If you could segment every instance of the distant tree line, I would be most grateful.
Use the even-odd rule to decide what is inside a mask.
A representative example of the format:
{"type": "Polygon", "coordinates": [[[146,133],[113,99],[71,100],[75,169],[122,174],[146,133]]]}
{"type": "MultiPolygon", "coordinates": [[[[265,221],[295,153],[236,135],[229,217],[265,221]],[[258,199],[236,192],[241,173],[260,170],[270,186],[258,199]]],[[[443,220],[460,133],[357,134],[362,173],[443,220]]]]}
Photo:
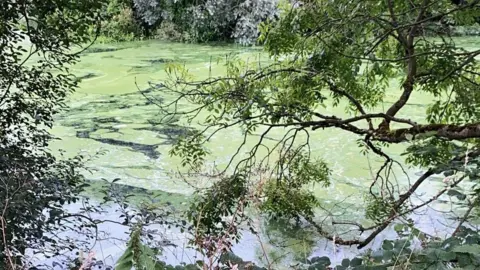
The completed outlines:
{"type": "MultiPolygon", "coordinates": [[[[203,0],[199,1],[187,0],[109,0],[107,5],[104,9],[104,18],[102,32],[102,37],[107,41],[125,41],[137,39],[154,38],[185,42],[234,42],[245,45],[256,44],[259,32],[258,27],[260,23],[269,20],[274,20],[280,16],[279,11],[280,0],[203,0]]],[[[470,22],[461,23],[461,20],[454,23],[440,18],[436,20],[432,20],[433,24],[428,35],[438,35],[447,33],[454,35],[479,35],[478,26],[463,27],[470,22]]],[[[450,0],[454,5],[459,6],[467,4],[465,0],[450,0]]],[[[298,1],[294,6],[302,6],[302,1],[298,1]]]]}
{"type": "Polygon", "coordinates": [[[111,0],[104,10],[104,18],[102,32],[103,36],[116,41],[121,41],[139,38],[159,38],[187,42],[209,42],[214,41],[235,42],[247,45],[255,43],[258,36],[258,25],[264,20],[278,18],[277,0],[205,0],[201,1],[183,0],[111,0]]]}

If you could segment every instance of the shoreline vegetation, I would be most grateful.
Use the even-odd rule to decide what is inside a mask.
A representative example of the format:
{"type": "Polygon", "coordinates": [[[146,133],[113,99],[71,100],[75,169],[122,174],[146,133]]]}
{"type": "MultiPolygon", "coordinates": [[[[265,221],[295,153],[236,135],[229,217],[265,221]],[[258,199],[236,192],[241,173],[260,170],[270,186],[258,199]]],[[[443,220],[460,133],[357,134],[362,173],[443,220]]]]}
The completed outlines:
{"type": "MultiPolygon", "coordinates": [[[[97,39],[96,43],[113,43],[117,42],[145,40],[151,39],[164,41],[188,43],[237,43],[245,46],[258,45],[259,26],[265,21],[278,20],[280,13],[279,5],[282,1],[274,0],[249,1],[235,0],[223,0],[219,1],[207,0],[202,2],[180,1],[169,0],[162,2],[155,0],[110,0],[103,10],[103,20],[100,34],[97,39]]],[[[435,26],[439,29],[428,29],[431,33],[426,35],[435,36],[442,32],[451,36],[480,36],[480,26],[478,22],[473,25],[450,25],[446,28],[442,26],[435,26]]],[[[96,33],[93,27],[90,31],[92,36],[96,33]]]]}
{"type": "MultiPolygon", "coordinates": [[[[252,45],[256,43],[258,35],[258,25],[264,21],[278,18],[279,13],[277,0],[244,1],[240,0],[224,0],[220,1],[210,0],[198,2],[185,0],[181,1],[168,0],[164,1],[150,0],[110,0],[102,11],[103,18],[101,30],[98,42],[103,43],[140,40],[145,39],[156,39],[168,41],[195,43],[214,42],[233,42],[245,45],[252,45]]],[[[90,31],[93,36],[95,32],[92,28],[90,31]]]]}

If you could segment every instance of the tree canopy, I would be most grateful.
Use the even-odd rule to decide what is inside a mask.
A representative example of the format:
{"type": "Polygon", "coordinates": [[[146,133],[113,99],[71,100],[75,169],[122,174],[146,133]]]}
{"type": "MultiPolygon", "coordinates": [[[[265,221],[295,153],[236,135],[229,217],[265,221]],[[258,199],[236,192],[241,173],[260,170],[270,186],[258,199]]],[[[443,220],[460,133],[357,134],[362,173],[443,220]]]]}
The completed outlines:
{"type": "Polygon", "coordinates": [[[436,201],[443,195],[456,195],[466,210],[458,228],[470,219],[479,205],[478,166],[480,151],[480,85],[478,56],[480,52],[459,46],[450,35],[453,26],[474,24],[480,13],[480,1],[394,1],[313,0],[300,3],[282,2],[280,21],[262,23],[260,39],[273,61],[267,66],[238,59],[227,59],[227,74],[202,80],[196,78],[181,65],[172,65],[166,70],[171,79],[166,81],[163,91],[175,96],[174,101],[158,104],[167,117],[179,116],[191,123],[198,123],[202,128],[178,141],[170,153],[182,157],[183,165],[195,172],[201,172],[210,151],[204,145],[226,129],[242,128],[244,138],[225,169],[214,175],[221,179],[201,195],[190,214],[191,219],[198,221],[201,238],[227,231],[236,236],[239,231],[231,231],[231,224],[224,221],[223,217],[241,213],[234,221],[240,223],[250,220],[244,209],[249,206],[258,206],[272,217],[284,217],[309,223],[322,236],[339,244],[365,247],[392,223],[436,201]],[[367,228],[354,221],[343,222],[359,232],[358,237],[344,239],[329,232],[314,215],[319,200],[305,187],[312,182],[327,186],[331,183],[330,170],[325,161],[314,157],[310,145],[318,133],[327,132],[332,129],[341,129],[358,140],[359,152],[375,154],[384,161],[372,178],[363,179],[370,182],[366,215],[373,225],[367,228]],[[406,145],[406,165],[421,166],[425,171],[405,188],[398,188],[392,176],[392,167],[403,168],[404,163],[391,157],[384,149],[395,144],[406,145]],[[420,204],[412,203],[412,196],[431,176],[445,174],[445,185],[431,198],[420,204]],[[416,92],[431,97],[422,120],[406,117],[404,111],[416,92]],[[326,105],[344,106],[349,116],[330,114],[326,105]],[[284,135],[276,144],[267,144],[267,138],[275,131],[284,135]],[[466,193],[456,188],[468,182],[470,186],[466,193]],[[387,93],[395,96],[394,102],[387,103],[387,93]],[[246,141],[253,138],[257,142],[248,148],[246,141]]]}
{"type": "Polygon", "coordinates": [[[187,42],[228,42],[232,41],[244,45],[251,45],[256,43],[258,35],[258,24],[267,19],[273,19],[278,15],[277,0],[259,0],[251,1],[237,0],[177,1],[167,0],[163,1],[155,0],[109,0],[109,4],[104,10],[104,17],[102,35],[109,39],[117,41],[130,40],[136,38],[156,38],[187,42]]]}

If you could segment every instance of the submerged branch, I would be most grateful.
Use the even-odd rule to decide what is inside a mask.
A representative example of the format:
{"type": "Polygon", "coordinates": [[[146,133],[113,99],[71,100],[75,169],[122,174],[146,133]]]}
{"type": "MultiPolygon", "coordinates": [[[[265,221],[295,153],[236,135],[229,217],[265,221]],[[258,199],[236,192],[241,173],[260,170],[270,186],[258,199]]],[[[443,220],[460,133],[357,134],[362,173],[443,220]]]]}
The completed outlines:
{"type": "MultiPolygon", "coordinates": [[[[431,203],[437,199],[451,188],[456,186],[466,178],[466,175],[461,176],[447,187],[441,190],[434,196],[430,199],[420,204],[403,211],[400,211],[405,202],[409,199],[423,182],[431,176],[437,173],[439,173],[438,168],[431,168],[425,172],[422,176],[418,178],[412,186],[403,194],[399,198],[395,203],[388,218],[386,218],[383,222],[367,228],[355,222],[332,222],[332,224],[337,224],[352,225],[358,227],[358,230],[362,233],[369,230],[373,230],[364,240],[354,239],[348,240],[337,237],[327,232],[317,223],[313,219],[308,217],[304,217],[317,231],[322,236],[338,245],[358,245],[358,250],[366,246],[372,241],[395,220],[400,217],[407,215],[418,209],[423,207],[431,203]]],[[[480,156],[480,149],[464,154],[458,156],[452,159],[451,162],[457,162],[466,159],[480,156]]]]}

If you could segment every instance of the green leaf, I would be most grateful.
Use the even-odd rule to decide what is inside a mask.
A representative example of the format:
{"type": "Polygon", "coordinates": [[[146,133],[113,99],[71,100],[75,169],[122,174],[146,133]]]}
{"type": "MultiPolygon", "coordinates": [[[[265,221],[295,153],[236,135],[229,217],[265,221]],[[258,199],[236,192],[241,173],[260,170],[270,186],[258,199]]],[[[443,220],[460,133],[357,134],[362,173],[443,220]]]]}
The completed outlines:
{"type": "Polygon", "coordinates": [[[447,195],[456,197],[459,200],[464,200],[468,197],[466,195],[462,193],[457,190],[453,189],[450,189],[447,193],[447,195]]]}
{"type": "Polygon", "coordinates": [[[456,258],[456,254],[453,252],[442,252],[440,255],[440,257],[443,261],[448,262],[454,260],[456,258]]]}
{"type": "Polygon", "coordinates": [[[394,243],[394,248],[398,251],[402,250],[403,249],[410,247],[410,241],[409,241],[406,239],[402,239],[400,240],[396,240],[394,243]]]}
{"type": "Polygon", "coordinates": [[[132,231],[127,247],[125,251],[117,262],[115,269],[118,270],[131,270],[133,266],[137,269],[162,269],[163,267],[162,263],[157,262],[155,257],[155,253],[152,249],[145,245],[141,243],[140,239],[141,225],[132,231]]]}
{"type": "Polygon", "coordinates": [[[329,257],[324,256],[322,257],[314,257],[310,260],[309,260],[311,264],[321,264],[327,266],[331,264],[331,262],[329,258],[329,257]]]}
{"type": "Polygon", "coordinates": [[[455,259],[456,258],[456,254],[454,252],[450,252],[446,251],[436,248],[430,248],[426,249],[426,255],[429,261],[434,262],[441,261],[448,262],[455,259]]]}
{"type": "Polygon", "coordinates": [[[128,247],[127,248],[120,258],[119,258],[115,267],[115,270],[131,270],[133,266],[133,249],[132,249],[128,247]]]}
{"type": "Polygon", "coordinates": [[[458,254],[457,257],[458,263],[460,267],[465,267],[471,265],[472,261],[469,254],[467,254],[461,253],[463,254],[458,254]]]}
{"type": "Polygon", "coordinates": [[[437,262],[437,263],[428,267],[427,270],[444,270],[448,269],[443,263],[439,262],[437,262]]]}
{"type": "Polygon", "coordinates": [[[383,261],[387,262],[391,260],[392,260],[393,256],[394,256],[394,252],[389,250],[387,250],[386,252],[385,250],[383,257],[383,261]]]}
{"type": "Polygon", "coordinates": [[[406,225],[399,223],[394,225],[394,230],[398,233],[399,233],[405,230],[406,225]]]}
{"type": "Polygon", "coordinates": [[[363,260],[361,259],[363,258],[356,257],[350,261],[350,265],[351,267],[358,266],[362,265],[363,260]]]}
{"type": "Polygon", "coordinates": [[[476,244],[472,244],[474,245],[466,245],[458,246],[453,249],[454,252],[462,253],[466,253],[474,255],[476,255],[480,254],[480,245],[476,244]]]}
{"type": "Polygon", "coordinates": [[[392,242],[393,241],[388,240],[384,240],[382,245],[382,249],[387,250],[393,250],[394,246],[392,242]]]}
{"type": "Polygon", "coordinates": [[[467,265],[469,266],[462,267],[461,270],[479,270],[480,268],[480,267],[477,266],[479,265],[467,265]]]}
{"type": "Polygon", "coordinates": [[[412,235],[416,237],[420,240],[422,241],[427,239],[426,238],[426,237],[424,233],[419,230],[415,228],[412,228],[412,235]]]}
{"type": "Polygon", "coordinates": [[[452,176],[455,172],[452,170],[448,170],[443,173],[445,177],[447,177],[452,176]]]}
{"type": "Polygon", "coordinates": [[[387,266],[383,265],[377,265],[373,266],[369,266],[364,269],[373,270],[387,270],[388,268],[387,266]]]}
{"type": "Polygon", "coordinates": [[[348,267],[350,264],[350,260],[348,259],[343,259],[341,265],[345,267],[348,267]]]}
{"type": "Polygon", "coordinates": [[[112,180],[112,183],[115,183],[121,180],[120,178],[116,178],[112,180]]]}

